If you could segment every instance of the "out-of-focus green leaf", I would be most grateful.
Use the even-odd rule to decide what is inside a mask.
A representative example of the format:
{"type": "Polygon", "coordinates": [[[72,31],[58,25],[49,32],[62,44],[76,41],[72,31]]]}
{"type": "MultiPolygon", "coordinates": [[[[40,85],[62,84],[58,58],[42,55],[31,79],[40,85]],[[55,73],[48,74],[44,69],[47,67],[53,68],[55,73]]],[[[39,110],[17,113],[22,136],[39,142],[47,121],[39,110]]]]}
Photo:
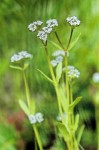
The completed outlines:
{"type": "Polygon", "coordinates": [[[56,43],[52,41],[48,41],[56,47],[56,48],[61,49],[63,48],[61,47],[56,43]]]}
{"type": "Polygon", "coordinates": [[[37,69],[49,82],[53,83],[53,81],[45,74],[41,71],[42,70],[37,69]]]}
{"type": "Polygon", "coordinates": [[[77,137],[77,141],[79,144],[81,139],[85,126],[85,125],[83,125],[79,128],[77,137]]]}
{"type": "Polygon", "coordinates": [[[70,136],[69,132],[67,128],[64,124],[60,123],[57,123],[57,128],[58,126],[59,131],[63,137],[65,141],[69,141],[70,137],[70,136]]]}
{"type": "Polygon", "coordinates": [[[31,113],[30,112],[27,106],[23,100],[19,100],[19,104],[21,108],[27,116],[31,113]]]}
{"type": "Polygon", "coordinates": [[[76,114],[75,118],[75,122],[74,129],[76,131],[78,127],[79,123],[79,114],[76,114]]]}
{"type": "Polygon", "coordinates": [[[10,65],[11,68],[19,70],[22,70],[22,68],[18,66],[16,66],[10,65]]]}
{"type": "Polygon", "coordinates": [[[56,70],[56,79],[58,83],[60,79],[62,74],[62,62],[61,62],[57,65],[56,70]]]}
{"type": "Polygon", "coordinates": [[[33,115],[35,112],[35,102],[33,98],[30,102],[30,111],[33,115]]]}

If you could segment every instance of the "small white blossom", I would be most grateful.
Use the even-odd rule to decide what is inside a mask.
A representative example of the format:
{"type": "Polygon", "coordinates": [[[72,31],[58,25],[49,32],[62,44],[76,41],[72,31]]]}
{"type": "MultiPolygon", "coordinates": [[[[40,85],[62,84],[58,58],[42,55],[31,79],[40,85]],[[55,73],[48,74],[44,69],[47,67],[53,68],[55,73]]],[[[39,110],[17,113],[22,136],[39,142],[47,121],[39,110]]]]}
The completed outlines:
{"type": "Polygon", "coordinates": [[[31,114],[32,115],[28,115],[30,116],[28,117],[31,124],[35,124],[36,123],[36,119],[35,115],[31,114]]]}
{"type": "Polygon", "coordinates": [[[39,36],[39,40],[40,39],[45,43],[47,41],[47,37],[48,37],[47,33],[46,33],[43,31],[39,31],[37,35],[38,38],[39,36]]]}
{"type": "Polygon", "coordinates": [[[62,50],[58,50],[56,51],[51,55],[54,56],[59,56],[60,55],[65,56],[65,52],[62,50]]]}
{"type": "Polygon", "coordinates": [[[99,83],[99,72],[95,72],[97,73],[94,73],[92,78],[95,83],[99,83]]]}
{"type": "Polygon", "coordinates": [[[57,66],[57,61],[55,60],[51,60],[51,63],[53,67],[57,66]]]}
{"type": "Polygon", "coordinates": [[[80,24],[80,20],[78,20],[78,18],[74,16],[70,17],[69,16],[66,20],[70,25],[76,27],[74,26],[79,26],[80,24]]]}
{"type": "Polygon", "coordinates": [[[14,54],[11,58],[11,62],[17,62],[23,59],[27,58],[31,58],[32,56],[32,55],[25,51],[22,51],[17,54],[14,54]]]}
{"type": "Polygon", "coordinates": [[[51,19],[46,22],[47,26],[52,28],[58,26],[58,23],[56,19],[51,19]]]}
{"type": "MultiPolygon", "coordinates": [[[[70,79],[79,78],[80,74],[80,72],[73,66],[68,66],[68,76],[70,79]]],[[[64,71],[67,69],[64,67],[63,70],[64,71]]]]}
{"type": "Polygon", "coordinates": [[[56,59],[57,63],[59,63],[63,61],[63,57],[61,56],[57,56],[56,59]]]}
{"type": "Polygon", "coordinates": [[[66,113],[63,112],[61,117],[61,115],[59,115],[56,117],[57,121],[62,121],[62,119],[66,119],[67,115],[66,117],[66,113]]]}
{"type": "Polygon", "coordinates": [[[43,22],[38,20],[39,21],[36,21],[28,25],[28,29],[33,32],[37,30],[38,26],[41,26],[43,22]]]}
{"type": "Polygon", "coordinates": [[[50,27],[43,27],[42,29],[44,32],[49,34],[50,32],[51,34],[52,28],[50,27]]]}
{"type": "Polygon", "coordinates": [[[36,113],[35,117],[36,117],[37,122],[40,123],[44,120],[42,113],[38,112],[40,113],[36,113]]]}

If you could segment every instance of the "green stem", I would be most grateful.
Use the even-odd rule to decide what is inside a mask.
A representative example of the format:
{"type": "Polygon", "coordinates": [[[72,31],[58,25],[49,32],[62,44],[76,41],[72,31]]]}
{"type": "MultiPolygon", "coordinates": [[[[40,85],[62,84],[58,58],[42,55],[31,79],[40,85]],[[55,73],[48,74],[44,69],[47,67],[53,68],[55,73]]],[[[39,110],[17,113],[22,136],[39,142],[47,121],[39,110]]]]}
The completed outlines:
{"type": "Polygon", "coordinates": [[[73,28],[71,28],[70,38],[69,39],[68,44],[66,50],[67,51],[70,45],[70,43],[72,38],[73,32],[73,28]]]}
{"type": "MultiPolygon", "coordinates": [[[[23,71],[23,77],[25,86],[26,96],[28,106],[30,109],[30,94],[28,85],[25,74],[24,69],[23,69],[22,73],[23,71]]],[[[35,125],[34,124],[33,129],[35,133],[36,139],[40,150],[43,150],[41,142],[38,131],[35,125]]]]}
{"type": "Polygon", "coordinates": [[[23,71],[23,77],[25,86],[26,96],[28,106],[30,109],[30,96],[28,84],[26,78],[26,76],[24,70],[23,71]]]}
{"type": "Polygon", "coordinates": [[[62,110],[60,98],[58,90],[58,86],[54,73],[51,63],[50,58],[48,52],[47,47],[45,47],[45,50],[47,58],[49,68],[51,75],[52,78],[54,83],[54,87],[56,92],[58,102],[58,106],[61,117],[62,115],[62,110]]]}
{"type": "Polygon", "coordinates": [[[39,148],[39,150],[43,150],[40,138],[39,133],[36,126],[34,124],[33,127],[35,134],[36,138],[39,148]]]}
{"type": "Polygon", "coordinates": [[[59,43],[63,50],[65,50],[65,49],[58,35],[56,31],[55,30],[55,35],[59,43]]]}

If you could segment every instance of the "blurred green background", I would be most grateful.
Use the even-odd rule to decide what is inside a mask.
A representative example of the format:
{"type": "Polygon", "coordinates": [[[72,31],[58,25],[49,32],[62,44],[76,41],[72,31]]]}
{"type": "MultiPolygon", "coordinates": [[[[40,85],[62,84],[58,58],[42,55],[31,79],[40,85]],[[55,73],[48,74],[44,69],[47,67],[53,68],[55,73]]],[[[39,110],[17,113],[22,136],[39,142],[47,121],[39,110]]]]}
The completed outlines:
{"type": "MultiPolygon", "coordinates": [[[[29,149],[29,144],[32,145],[33,143],[31,142],[33,138],[32,130],[27,119],[19,106],[18,101],[20,98],[25,100],[25,93],[22,76],[19,71],[14,70],[10,68],[10,59],[13,54],[18,52],[22,50],[25,50],[34,55],[29,68],[27,71],[27,77],[31,94],[35,98],[37,106],[37,111],[41,111],[45,116],[47,118],[43,127],[39,127],[40,132],[42,136],[42,140],[44,145],[51,145],[53,150],[60,149],[58,150],[64,149],[64,145],[61,141],[55,142],[55,132],[52,121],[57,116],[58,112],[55,97],[55,93],[53,87],[42,76],[37,70],[38,68],[50,76],[47,64],[45,53],[40,41],[36,38],[36,34],[29,31],[27,27],[30,23],[34,21],[41,20],[44,22],[49,19],[57,19],[59,23],[59,26],[57,31],[64,45],[66,46],[69,36],[70,32],[70,28],[65,21],[68,16],[77,16],[81,22],[81,25],[74,32],[72,42],[81,32],[81,35],[76,45],[70,52],[69,64],[74,66],[79,69],[81,74],[79,79],[75,82],[74,87],[74,97],[79,96],[83,96],[82,102],[78,106],[75,111],[80,113],[80,121],[85,124],[85,128],[81,142],[83,146],[86,150],[93,150],[96,146],[96,130],[94,110],[93,99],[93,94],[94,88],[91,83],[93,73],[99,71],[99,0],[67,0],[4,0],[0,0],[0,80],[0,129],[0,149],[3,150],[25,150],[29,149]],[[3,147],[5,143],[9,144],[5,147],[3,147]],[[51,144],[51,138],[53,138],[53,142],[51,144]],[[61,145],[63,146],[61,149],[61,145]]],[[[51,53],[58,49],[49,43],[49,52],[51,53]]],[[[52,35],[49,39],[53,40],[55,39],[52,35]]]]}

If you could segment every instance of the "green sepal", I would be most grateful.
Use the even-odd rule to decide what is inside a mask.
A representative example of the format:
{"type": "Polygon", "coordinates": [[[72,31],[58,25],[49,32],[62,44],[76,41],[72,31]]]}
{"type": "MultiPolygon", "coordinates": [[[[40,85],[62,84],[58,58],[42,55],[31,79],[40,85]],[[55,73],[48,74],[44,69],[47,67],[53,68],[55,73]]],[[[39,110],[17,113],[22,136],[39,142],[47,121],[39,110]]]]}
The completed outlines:
{"type": "Polygon", "coordinates": [[[57,83],[58,83],[61,77],[62,73],[62,62],[61,62],[57,65],[56,70],[56,77],[57,83]]]}
{"type": "Polygon", "coordinates": [[[58,122],[57,125],[58,128],[60,133],[64,139],[65,141],[69,141],[70,139],[70,134],[68,128],[63,124],[58,122]]]}
{"type": "Polygon", "coordinates": [[[69,106],[69,111],[73,110],[76,105],[81,101],[82,97],[77,97],[69,106]]]}
{"type": "Polygon", "coordinates": [[[30,112],[27,105],[26,104],[23,100],[19,100],[19,104],[21,108],[28,117],[30,113],[30,112]]]}
{"type": "Polygon", "coordinates": [[[78,40],[81,34],[81,32],[73,42],[72,41],[68,49],[69,50],[70,50],[74,47],[78,40]]]}
{"type": "Polygon", "coordinates": [[[17,66],[10,65],[10,67],[14,69],[21,70],[22,72],[23,69],[21,67],[17,66]]]}
{"type": "Polygon", "coordinates": [[[42,70],[37,69],[47,80],[53,84],[53,81],[45,74],[41,71],[42,70]]]}

